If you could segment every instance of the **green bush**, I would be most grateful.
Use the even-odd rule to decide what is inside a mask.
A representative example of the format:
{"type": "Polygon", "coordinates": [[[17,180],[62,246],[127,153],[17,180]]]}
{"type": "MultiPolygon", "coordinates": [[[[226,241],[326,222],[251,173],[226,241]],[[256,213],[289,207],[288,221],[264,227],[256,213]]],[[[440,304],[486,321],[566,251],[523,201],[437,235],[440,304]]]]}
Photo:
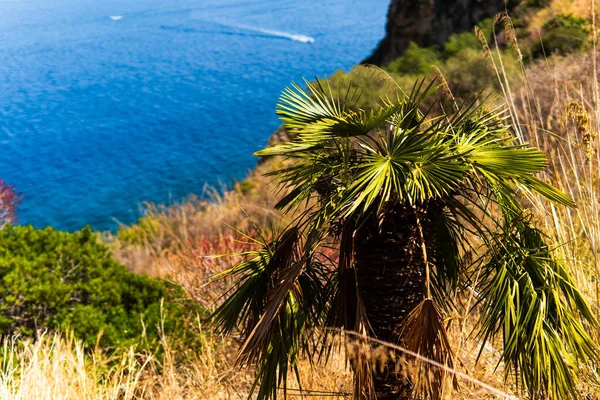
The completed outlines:
{"type": "Polygon", "coordinates": [[[547,55],[554,54],[559,54],[563,55],[565,54],[584,51],[586,49],[588,42],[588,33],[585,32],[577,28],[557,28],[548,32],[542,36],[542,43],[544,50],[547,55]]]}
{"type": "MultiPolygon", "coordinates": [[[[450,58],[440,65],[440,69],[454,93],[456,95],[460,97],[469,97],[483,90],[492,89],[500,90],[500,83],[491,65],[493,60],[486,58],[481,50],[476,50],[467,48],[462,50],[455,56],[450,58]]],[[[500,50],[504,70],[509,79],[518,75],[519,71],[519,65],[516,57],[509,48],[508,50],[500,50]]],[[[490,56],[499,64],[498,56],[494,50],[490,56]]]]}
{"type": "Polygon", "coordinates": [[[565,54],[584,51],[589,47],[589,42],[588,37],[590,32],[588,23],[585,19],[568,15],[559,15],[545,23],[543,27],[545,31],[541,39],[541,43],[534,48],[533,53],[534,57],[539,57],[544,55],[559,54],[563,55],[565,54]]]}
{"type": "Polygon", "coordinates": [[[243,195],[250,193],[255,186],[255,183],[250,179],[246,179],[244,180],[236,183],[235,188],[237,191],[243,195]]]}
{"type": "MultiPolygon", "coordinates": [[[[455,56],[464,49],[481,50],[483,46],[481,42],[477,37],[473,31],[469,32],[464,32],[451,35],[444,45],[443,58],[448,59],[455,56]]],[[[489,18],[477,23],[488,43],[491,41],[493,28],[493,19],[489,18]]]]}
{"type": "Polygon", "coordinates": [[[473,49],[481,49],[482,45],[478,38],[471,32],[465,32],[457,34],[452,34],[444,46],[444,52],[446,56],[451,57],[457,54],[462,50],[466,48],[473,49]]]}
{"type": "Polygon", "coordinates": [[[562,14],[555,17],[548,21],[543,25],[543,29],[548,31],[549,30],[564,28],[574,28],[582,31],[586,33],[590,33],[588,21],[583,18],[574,16],[570,14],[566,15],[562,14]]]}
{"type": "Polygon", "coordinates": [[[442,54],[434,48],[421,48],[416,43],[411,42],[403,55],[390,63],[386,69],[393,73],[406,74],[426,75],[432,72],[432,67],[439,62],[442,54]]]}
{"type": "Polygon", "coordinates": [[[440,68],[456,96],[465,94],[469,95],[477,93],[483,89],[487,88],[494,87],[497,79],[493,71],[490,66],[490,61],[486,59],[481,50],[467,49],[463,49],[454,57],[447,60],[440,68]]]}
{"type": "MultiPolygon", "coordinates": [[[[411,43],[403,56],[391,62],[386,68],[402,88],[410,88],[414,82],[425,75],[430,79],[435,75],[434,66],[438,67],[453,90],[457,90],[462,94],[468,93],[473,94],[485,88],[496,86],[497,79],[489,66],[490,62],[483,57],[483,45],[477,37],[474,32],[463,32],[451,35],[443,47],[442,51],[438,51],[435,47],[421,48],[416,43],[411,43]]],[[[487,41],[491,42],[494,19],[485,19],[478,24],[487,41]]]]}
{"type": "Polygon", "coordinates": [[[8,227],[0,231],[0,330],[3,336],[18,334],[31,335],[45,329],[69,330],[88,345],[93,346],[98,342],[104,348],[124,347],[145,340],[149,343],[156,342],[161,335],[157,327],[163,321],[166,335],[191,343],[195,340],[186,322],[200,311],[185,299],[182,289],[147,276],[133,274],[112,258],[106,247],[98,242],[94,233],[87,227],[79,233],[67,233],[48,228],[41,230],[28,227],[8,227]]]}

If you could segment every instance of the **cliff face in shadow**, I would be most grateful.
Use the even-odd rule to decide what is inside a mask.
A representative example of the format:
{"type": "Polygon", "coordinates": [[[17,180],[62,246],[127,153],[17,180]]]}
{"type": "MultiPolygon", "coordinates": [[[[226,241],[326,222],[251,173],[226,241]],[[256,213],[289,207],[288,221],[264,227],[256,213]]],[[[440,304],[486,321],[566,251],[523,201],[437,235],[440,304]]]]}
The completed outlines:
{"type": "Polygon", "coordinates": [[[507,9],[511,9],[516,4],[506,3],[502,0],[392,0],[388,12],[386,35],[372,55],[362,62],[367,64],[385,65],[403,54],[411,41],[415,42],[421,47],[444,44],[452,34],[470,30],[480,21],[507,9]]]}

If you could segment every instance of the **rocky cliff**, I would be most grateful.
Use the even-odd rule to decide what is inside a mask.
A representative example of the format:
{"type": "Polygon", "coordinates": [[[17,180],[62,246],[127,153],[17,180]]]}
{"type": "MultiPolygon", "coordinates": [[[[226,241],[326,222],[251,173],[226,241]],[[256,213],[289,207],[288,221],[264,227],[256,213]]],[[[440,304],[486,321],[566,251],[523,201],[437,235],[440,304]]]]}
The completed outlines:
{"type": "Polygon", "coordinates": [[[384,65],[402,55],[411,40],[421,46],[440,45],[444,44],[451,34],[471,30],[480,21],[486,18],[491,17],[504,10],[511,8],[515,5],[501,0],[392,0],[388,12],[386,35],[372,55],[362,62],[379,65],[384,65]]]}

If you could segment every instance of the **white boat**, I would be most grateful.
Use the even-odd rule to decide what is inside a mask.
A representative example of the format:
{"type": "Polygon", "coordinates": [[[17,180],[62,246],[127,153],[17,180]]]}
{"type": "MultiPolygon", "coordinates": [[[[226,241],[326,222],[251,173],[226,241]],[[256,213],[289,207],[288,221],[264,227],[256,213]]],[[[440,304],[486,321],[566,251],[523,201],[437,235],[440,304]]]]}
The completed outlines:
{"type": "Polygon", "coordinates": [[[123,16],[110,16],[110,19],[114,21],[117,21],[123,19],[123,16]]]}

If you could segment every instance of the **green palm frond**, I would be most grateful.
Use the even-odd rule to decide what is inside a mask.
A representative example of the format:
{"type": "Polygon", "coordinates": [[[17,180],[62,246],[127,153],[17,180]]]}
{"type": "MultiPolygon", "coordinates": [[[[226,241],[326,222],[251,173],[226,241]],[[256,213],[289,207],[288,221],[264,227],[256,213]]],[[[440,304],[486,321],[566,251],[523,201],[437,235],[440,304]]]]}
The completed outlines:
{"type": "Polygon", "coordinates": [[[436,223],[435,251],[431,258],[435,267],[433,276],[434,282],[433,289],[436,300],[439,305],[444,305],[452,299],[454,291],[458,288],[464,256],[470,254],[472,249],[468,248],[467,232],[463,225],[453,213],[448,210],[442,213],[440,218],[436,223]]]}
{"type": "MultiPolygon", "coordinates": [[[[262,399],[275,398],[280,387],[285,389],[287,385],[287,374],[299,355],[311,353],[312,347],[308,340],[313,326],[318,325],[323,313],[323,275],[327,268],[314,258],[311,251],[304,251],[304,245],[307,239],[302,237],[297,228],[293,227],[284,232],[278,239],[268,243],[263,243],[262,249],[241,254],[248,258],[236,266],[215,276],[215,280],[227,277],[237,277],[237,281],[227,294],[228,298],[217,308],[212,317],[215,325],[224,333],[229,333],[237,327],[242,327],[242,335],[245,339],[239,353],[237,362],[243,364],[258,365],[258,371],[252,393],[258,390],[257,395],[262,399]]],[[[316,243],[311,243],[306,249],[314,249],[316,243]]],[[[310,240],[318,240],[318,235],[313,234],[310,240]]]]}
{"type": "Polygon", "coordinates": [[[264,157],[262,156],[293,155],[300,156],[294,153],[302,153],[324,148],[337,138],[345,138],[366,135],[376,128],[381,127],[398,111],[398,106],[391,104],[367,111],[363,110],[355,111],[347,111],[335,116],[327,117],[322,118],[309,124],[303,124],[301,128],[296,128],[294,141],[278,144],[255,153],[255,156],[264,157]]]}
{"type": "Polygon", "coordinates": [[[278,285],[274,289],[266,305],[264,313],[240,349],[240,362],[258,365],[258,372],[252,392],[258,387],[258,396],[265,399],[276,398],[277,391],[281,388],[285,391],[287,384],[287,373],[296,363],[297,358],[302,354],[312,356],[312,345],[309,341],[311,328],[315,323],[314,319],[321,315],[319,298],[323,291],[319,274],[314,272],[322,269],[315,264],[308,266],[301,262],[296,262],[283,275],[278,285]]]}
{"type": "Polygon", "coordinates": [[[466,167],[452,145],[448,142],[428,131],[424,133],[417,130],[406,131],[396,127],[385,135],[381,133],[376,146],[364,146],[360,155],[363,162],[353,167],[353,181],[348,190],[343,202],[349,206],[346,216],[360,209],[364,212],[377,200],[380,208],[384,203],[392,199],[411,204],[418,204],[428,200],[447,195],[459,186],[466,172],[466,167]]]}
{"type": "Polygon", "coordinates": [[[272,245],[259,250],[246,252],[240,255],[247,258],[247,260],[213,277],[216,280],[232,277],[237,278],[236,284],[222,295],[227,299],[216,309],[211,318],[215,324],[223,334],[231,334],[236,327],[249,327],[256,324],[263,310],[269,293],[268,289],[270,277],[267,268],[272,256],[272,245]]]}
{"type": "Polygon", "coordinates": [[[330,87],[326,90],[319,80],[315,84],[311,83],[305,79],[304,82],[308,89],[306,90],[296,83],[292,83],[292,87],[285,88],[281,96],[276,111],[283,121],[286,129],[302,129],[306,126],[324,119],[340,117],[350,108],[349,101],[356,97],[347,92],[345,98],[336,97],[330,87]]]}
{"type": "Polygon", "coordinates": [[[576,376],[580,360],[598,361],[598,350],[582,323],[596,324],[595,318],[589,306],[562,265],[554,259],[540,232],[523,219],[514,219],[503,232],[494,237],[489,245],[489,260],[483,266],[483,279],[485,283],[480,300],[483,313],[481,324],[484,341],[500,335],[503,341],[503,359],[508,371],[513,372],[518,382],[536,399],[562,399],[568,396],[575,398],[576,376]]]}
{"type": "Polygon", "coordinates": [[[368,111],[360,109],[356,110],[355,103],[358,99],[357,93],[350,94],[349,88],[343,98],[329,86],[329,82],[324,83],[317,78],[316,85],[305,80],[306,90],[296,84],[292,84],[292,88],[286,88],[281,96],[276,111],[287,129],[300,132],[328,133],[332,135],[349,136],[364,134],[383,123],[394,113],[398,106],[388,102],[384,102],[368,111]],[[353,105],[351,100],[355,100],[353,105]]]}
{"type": "Polygon", "coordinates": [[[316,192],[324,198],[330,198],[335,197],[340,186],[343,186],[343,180],[348,178],[343,175],[348,170],[339,154],[328,152],[315,152],[289,165],[269,174],[276,177],[280,183],[281,189],[289,189],[287,194],[274,206],[278,209],[292,210],[301,202],[314,197],[316,192]]]}
{"type": "Polygon", "coordinates": [[[520,146],[500,146],[496,144],[476,147],[466,155],[471,163],[477,170],[494,175],[498,177],[513,177],[528,176],[545,169],[547,165],[547,160],[545,154],[539,150],[528,147],[520,146]]]}
{"type": "MultiPolygon", "coordinates": [[[[421,79],[414,84],[410,93],[405,94],[403,98],[398,100],[399,106],[398,112],[390,118],[390,123],[395,127],[405,130],[415,129],[421,127],[426,121],[432,106],[428,109],[423,110],[423,104],[426,99],[437,91],[443,85],[437,84],[435,80],[430,81],[425,87],[425,79],[421,79]]],[[[390,104],[390,100],[386,98],[385,103],[390,104]]]]}
{"type": "Polygon", "coordinates": [[[531,195],[535,193],[540,195],[553,203],[559,204],[570,207],[576,207],[576,204],[574,200],[556,188],[548,184],[533,176],[525,176],[517,180],[517,184],[522,190],[531,195]]]}
{"type": "Polygon", "coordinates": [[[316,85],[305,80],[306,90],[294,83],[291,88],[286,88],[282,94],[276,110],[287,129],[293,132],[294,138],[291,142],[283,143],[267,148],[255,153],[256,156],[290,155],[323,148],[327,143],[336,138],[345,138],[368,135],[373,130],[381,127],[387,122],[402,129],[413,128],[423,123],[425,118],[419,107],[422,101],[439,87],[432,82],[423,89],[424,80],[415,85],[411,93],[403,98],[381,99],[380,103],[369,108],[369,110],[355,109],[356,102],[361,93],[351,92],[349,86],[344,97],[339,97],[340,90],[335,91],[325,83],[317,78],[316,85]]]}

